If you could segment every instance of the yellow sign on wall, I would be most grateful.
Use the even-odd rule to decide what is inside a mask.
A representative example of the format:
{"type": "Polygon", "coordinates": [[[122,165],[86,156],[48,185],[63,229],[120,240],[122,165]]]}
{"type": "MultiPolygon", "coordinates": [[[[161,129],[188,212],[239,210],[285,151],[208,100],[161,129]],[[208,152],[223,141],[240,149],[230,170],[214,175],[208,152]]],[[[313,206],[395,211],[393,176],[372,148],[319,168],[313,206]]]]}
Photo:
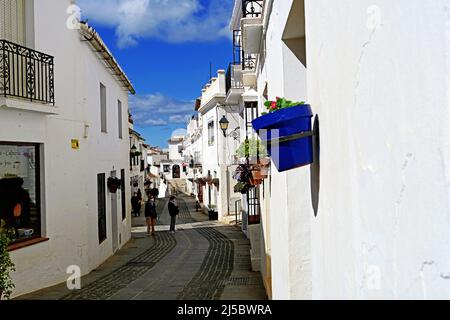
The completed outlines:
{"type": "Polygon", "coordinates": [[[77,139],[72,139],[71,142],[72,149],[77,150],[80,148],[79,144],[79,140],[77,139]]]}

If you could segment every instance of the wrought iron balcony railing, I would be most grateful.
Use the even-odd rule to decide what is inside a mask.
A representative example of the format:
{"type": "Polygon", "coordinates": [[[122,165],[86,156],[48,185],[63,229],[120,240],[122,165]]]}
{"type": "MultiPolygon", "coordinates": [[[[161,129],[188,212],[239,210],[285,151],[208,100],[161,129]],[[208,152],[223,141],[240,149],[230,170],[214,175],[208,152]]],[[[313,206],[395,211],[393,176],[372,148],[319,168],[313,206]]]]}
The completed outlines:
{"type": "Polygon", "coordinates": [[[236,68],[240,69],[242,67],[238,64],[230,64],[227,70],[226,77],[226,92],[228,93],[230,89],[236,89],[243,88],[243,84],[242,73],[238,71],[237,73],[236,68]]]}
{"type": "Polygon", "coordinates": [[[242,66],[242,70],[254,70],[256,67],[257,60],[257,56],[253,54],[246,54],[242,49],[242,31],[240,30],[234,30],[233,33],[233,65],[236,65],[241,64],[242,66]]]}
{"type": "Polygon", "coordinates": [[[257,56],[254,54],[247,54],[243,53],[242,68],[244,70],[253,70],[256,68],[257,60],[257,56]]]}
{"type": "Polygon", "coordinates": [[[243,0],[243,5],[242,10],[244,19],[245,18],[251,17],[253,18],[257,18],[261,16],[263,12],[263,0],[243,0]]]}
{"type": "Polygon", "coordinates": [[[6,40],[0,40],[0,96],[11,97],[28,100],[32,102],[38,102],[48,104],[55,104],[54,91],[54,57],[11,42],[6,40]]]}

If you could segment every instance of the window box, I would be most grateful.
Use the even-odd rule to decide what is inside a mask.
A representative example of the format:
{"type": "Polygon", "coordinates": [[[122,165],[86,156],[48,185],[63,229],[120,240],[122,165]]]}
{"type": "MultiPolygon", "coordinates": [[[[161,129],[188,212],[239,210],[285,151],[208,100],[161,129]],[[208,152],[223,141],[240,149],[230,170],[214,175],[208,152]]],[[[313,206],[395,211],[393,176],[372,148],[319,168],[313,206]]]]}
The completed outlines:
{"type": "Polygon", "coordinates": [[[268,146],[268,152],[279,172],[283,172],[292,169],[304,166],[313,163],[313,139],[311,119],[313,115],[310,105],[304,104],[305,105],[300,105],[280,109],[276,111],[262,116],[256,119],[252,123],[254,128],[258,133],[263,141],[266,141],[268,146]],[[278,148],[278,152],[273,148],[278,148]]]}

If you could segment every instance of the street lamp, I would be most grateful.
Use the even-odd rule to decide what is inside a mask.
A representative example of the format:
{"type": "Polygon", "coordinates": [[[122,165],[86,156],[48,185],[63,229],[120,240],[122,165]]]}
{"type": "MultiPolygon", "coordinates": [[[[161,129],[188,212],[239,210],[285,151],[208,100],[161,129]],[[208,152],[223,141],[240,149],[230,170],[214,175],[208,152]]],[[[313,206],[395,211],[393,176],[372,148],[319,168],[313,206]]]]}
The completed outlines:
{"type": "Polygon", "coordinates": [[[226,131],[227,131],[229,126],[229,122],[225,116],[225,114],[219,122],[221,129],[222,130],[225,137],[226,137],[226,131]]]}
{"type": "Polygon", "coordinates": [[[137,152],[137,148],[134,143],[132,147],[131,146],[131,151],[133,154],[137,152]]]}

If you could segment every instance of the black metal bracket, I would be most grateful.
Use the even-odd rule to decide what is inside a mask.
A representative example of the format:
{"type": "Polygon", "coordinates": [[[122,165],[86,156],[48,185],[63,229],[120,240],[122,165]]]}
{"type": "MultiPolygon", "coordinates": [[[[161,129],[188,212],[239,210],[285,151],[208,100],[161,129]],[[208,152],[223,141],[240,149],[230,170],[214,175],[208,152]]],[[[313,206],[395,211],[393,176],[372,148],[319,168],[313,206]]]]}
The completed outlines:
{"type": "Polygon", "coordinates": [[[295,134],[283,137],[277,138],[273,138],[269,141],[267,141],[267,143],[268,145],[279,144],[303,138],[312,137],[315,135],[314,131],[305,131],[307,132],[302,132],[295,134]]]}

